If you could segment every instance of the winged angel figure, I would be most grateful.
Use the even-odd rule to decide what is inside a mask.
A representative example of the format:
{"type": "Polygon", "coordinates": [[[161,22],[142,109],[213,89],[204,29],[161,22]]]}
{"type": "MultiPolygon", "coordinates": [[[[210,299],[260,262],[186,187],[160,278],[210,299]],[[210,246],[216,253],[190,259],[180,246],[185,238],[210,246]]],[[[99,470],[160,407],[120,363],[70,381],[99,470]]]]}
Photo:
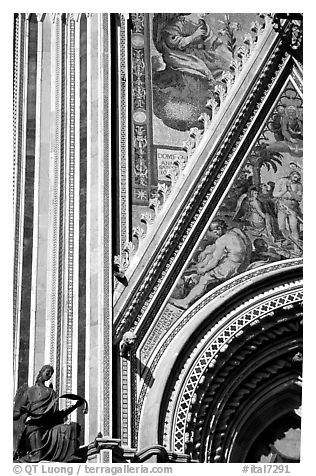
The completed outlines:
{"type": "Polygon", "coordinates": [[[43,461],[74,462],[79,460],[75,453],[79,445],[78,441],[79,427],[77,423],[65,423],[66,417],[77,408],[84,405],[83,413],[87,413],[88,409],[88,405],[85,399],[75,394],[64,394],[58,397],[51,385],[46,387],[45,383],[52,377],[54,370],[50,365],[44,365],[39,372],[34,385],[29,388],[27,384],[23,384],[17,391],[14,402],[14,409],[13,416],[14,424],[13,428],[14,432],[14,460],[21,462],[36,462],[43,461]],[[64,410],[59,410],[58,400],[63,398],[76,401],[75,404],[64,410]]]}

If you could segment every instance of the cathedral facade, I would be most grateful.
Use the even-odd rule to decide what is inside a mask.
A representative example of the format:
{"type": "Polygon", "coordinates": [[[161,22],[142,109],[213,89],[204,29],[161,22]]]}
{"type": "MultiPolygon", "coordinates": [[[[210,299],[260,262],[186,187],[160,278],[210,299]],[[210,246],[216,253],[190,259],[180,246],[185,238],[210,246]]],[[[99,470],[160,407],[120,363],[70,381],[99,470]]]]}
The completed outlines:
{"type": "Polygon", "coordinates": [[[303,89],[302,14],[223,14],[137,13],[123,14],[19,13],[14,16],[14,272],[13,288],[15,431],[15,461],[159,462],[188,463],[267,462],[298,462],[300,458],[300,426],[302,367],[303,89]],[[47,431],[51,437],[48,452],[43,451],[47,431]],[[63,431],[69,444],[65,450],[59,437],[63,431]]]}

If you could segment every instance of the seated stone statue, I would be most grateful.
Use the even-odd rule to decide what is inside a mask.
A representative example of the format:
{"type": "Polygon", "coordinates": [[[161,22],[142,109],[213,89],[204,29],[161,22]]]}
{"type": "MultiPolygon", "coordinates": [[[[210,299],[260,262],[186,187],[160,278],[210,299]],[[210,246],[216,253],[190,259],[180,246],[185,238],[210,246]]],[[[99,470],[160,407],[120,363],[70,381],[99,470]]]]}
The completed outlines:
{"type": "Polygon", "coordinates": [[[75,454],[76,450],[79,446],[78,440],[79,430],[79,425],[75,423],[65,423],[66,417],[79,406],[84,405],[84,413],[87,413],[87,403],[85,399],[73,394],[67,394],[57,397],[56,393],[51,386],[46,386],[45,382],[49,380],[52,376],[54,371],[50,365],[44,365],[40,370],[34,385],[29,388],[26,383],[18,389],[15,399],[13,416],[14,422],[14,460],[21,462],[38,462],[43,460],[61,462],[74,462],[78,460],[75,454]],[[72,400],[77,400],[75,404],[64,410],[59,410],[59,406],[58,402],[59,398],[66,398],[72,400]]]}

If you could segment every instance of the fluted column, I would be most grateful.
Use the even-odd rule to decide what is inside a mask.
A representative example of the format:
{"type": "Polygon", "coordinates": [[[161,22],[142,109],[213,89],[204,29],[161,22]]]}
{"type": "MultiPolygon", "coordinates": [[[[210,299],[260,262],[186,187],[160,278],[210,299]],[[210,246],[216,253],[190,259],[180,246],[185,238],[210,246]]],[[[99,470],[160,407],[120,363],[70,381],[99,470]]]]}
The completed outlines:
{"type": "MultiPolygon", "coordinates": [[[[110,73],[111,63],[109,46],[110,42],[109,19],[109,14],[87,14],[87,172],[87,208],[86,267],[86,368],[85,376],[86,380],[86,397],[89,402],[91,410],[86,418],[85,433],[85,441],[93,441],[99,431],[106,436],[112,436],[112,256],[111,163],[110,92],[110,73]]],[[[98,461],[109,462],[111,457],[109,450],[102,450],[102,454],[98,454],[98,461]]]]}
{"type": "Polygon", "coordinates": [[[49,185],[50,133],[51,114],[50,109],[51,75],[51,20],[48,14],[37,14],[37,51],[36,98],[35,154],[34,175],[33,235],[32,272],[31,301],[29,361],[29,382],[33,383],[38,370],[45,362],[45,342],[47,282],[47,258],[49,185]]]}
{"type": "MultiPolygon", "coordinates": [[[[79,211],[80,189],[80,55],[80,14],[67,14],[67,30],[66,53],[67,63],[66,67],[67,75],[66,105],[67,109],[66,136],[65,167],[65,189],[64,220],[64,255],[62,327],[61,338],[62,345],[61,354],[61,391],[68,393],[77,393],[78,336],[78,314],[79,292],[79,211]]],[[[76,420],[76,412],[70,416],[72,420],[76,420]]]]}
{"type": "MultiPolygon", "coordinates": [[[[51,364],[54,368],[53,383],[57,393],[79,393],[89,401],[90,412],[84,417],[76,413],[71,413],[70,420],[77,420],[83,428],[84,437],[80,443],[91,443],[100,431],[106,437],[112,438],[112,234],[111,97],[110,14],[87,14],[81,22],[81,14],[55,14],[17,15],[15,30],[14,135],[15,182],[14,195],[15,217],[14,296],[14,347],[15,387],[26,382],[33,385],[35,376],[43,364],[51,364]]],[[[111,461],[111,451],[103,448],[97,459],[101,461],[111,461]]],[[[124,138],[121,143],[127,148],[124,138]]]]}
{"type": "Polygon", "coordinates": [[[16,352],[14,361],[17,366],[18,378],[15,385],[19,386],[27,382],[32,382],[32,376],[29,371],[30,346],[32,342],[31,296],[32,292],[32,260],[35,248],[33,230],[34,208],[36,126],[37,76],[37,62],[38,26],[36,14],[26,14],[19,17],[21,21],[19,25],[24,38],[17,38],[20,48],[22,40],[24,47],[20,49],[20,59],[17,72],[19,77],[18,94],[16,98],[19,101],[17,139],[15,143],[16,166],[15,173],[16,183],[15,206],[16,218],[15,249],[14,286],[15,335],[16,339],[15,344],[16,352]]]}
{"type": "Polygon", "coordinates": [[[54,376],[56,390],[59,391],[60,383],[60,346],[62,291],[61,285],[62,281],[63,230],[63,207],[64,167],[65,156],[64,151],[64,122],[65,118],[64,101],[64,95],[65,53],[64,49],[65,37],[65,29],[62,14],[55,13],[50,15],[51,21],[51,48],[50,52],[51,62],[51,70],[50,108],[51,114],[50,128],[49,177],[48,202],[47,280],[46,305],[45,350],[45,361],[50,363],[56,370],[54,376]]]}
{"type": "Polygon", "coordinates": [[[25,19],[25,14],[19,13],[15,19],[15,39],[14,62],[13,118],[13,142],[14,164],[14,271],[13,294],[13,345],[14,353],[13,357],[14,377],[14,389],[16,390],[18,386],[18,377],[20,338],[20,319],[21,297],[22,273],[23,241],[24,198],[25,162],[25,129],[26,125],[25,116],[26,112],[27,56],[28,38],[25,32],[27,25],[25,19]]]}

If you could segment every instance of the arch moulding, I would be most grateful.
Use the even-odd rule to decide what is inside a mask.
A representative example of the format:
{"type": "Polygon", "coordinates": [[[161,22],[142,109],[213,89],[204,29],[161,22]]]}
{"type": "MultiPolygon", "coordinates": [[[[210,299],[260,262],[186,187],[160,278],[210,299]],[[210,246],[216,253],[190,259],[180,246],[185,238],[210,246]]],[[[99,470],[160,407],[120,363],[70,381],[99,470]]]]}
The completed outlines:
{"type": "MultiPolygon", "coordinates": [[[[223,354],[227,352],[242,335],[244,340],[247,335],[253,337],[257,331],[264,334],[267,321],[274,323],[281,311],[286,314],[296,312],[296,317],[301,321],[302,289],[302,279],[293,279],[265,290],[253,297],[248,297],[232,308],[226,307],[226,312],[218,313],[213,302],[209,300],[207,295],[195,305],[198,312],[170,339],[173,329],[163,338],[147,366],[146,373],[151,376],[150,383],[146,388],[141,388],[138,398],[138,429],[139,439],[138,444],[140,448],[152,445],[157,441],[165,446],[167,450],[180,454],[187,454],[187,442],[191,436],[186,432],[192,416],[192,409],[198,398],[198,388],[204,382],[206,373],[212,369],[223,354]],[[156,357],[167,341],[169,342],[158,361],[156,357]],[[201,305],[204,300],[205,306],[201,305]]],[[[220,301],[221,309],[225,309],[225,296],[220,301]]],[[[287,317],[278,317],[279,321],[286,321],[287,317]]],[[[226,297],[228,303],[230,297],[229,293],[226,297]]],[[[192,307],[187,311],[192,313],[192,307]]],[[[184,314],[181,319],[186,319],[184,314]]]]}

